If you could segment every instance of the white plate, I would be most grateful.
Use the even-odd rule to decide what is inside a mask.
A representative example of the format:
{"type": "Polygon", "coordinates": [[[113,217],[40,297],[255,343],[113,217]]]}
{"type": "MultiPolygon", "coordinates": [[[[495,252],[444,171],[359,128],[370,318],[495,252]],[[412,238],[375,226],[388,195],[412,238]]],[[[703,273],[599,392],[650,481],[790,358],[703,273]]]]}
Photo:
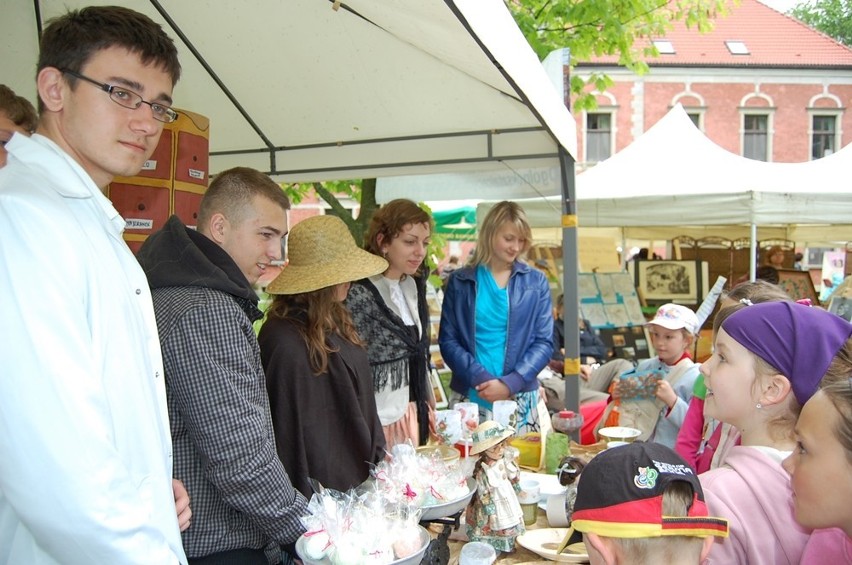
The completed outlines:
{"type": "Polygon", "coordinates": [[[542,529],[529,530],[517,538],[518,544],[530,551],[546,559],[562,563],[589,563],[589,558],[587,553],[573,553],[567,550],[561,554],[556,554],[556,549],[568,531],[568,528],[548,528],[542,529]]]}

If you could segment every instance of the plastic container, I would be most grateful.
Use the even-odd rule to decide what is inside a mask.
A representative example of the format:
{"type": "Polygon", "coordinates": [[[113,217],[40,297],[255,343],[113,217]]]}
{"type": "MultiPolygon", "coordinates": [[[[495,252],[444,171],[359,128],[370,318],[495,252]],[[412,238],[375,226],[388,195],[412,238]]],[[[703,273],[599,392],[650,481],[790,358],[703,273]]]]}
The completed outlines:
{"type": "Polygon", "coordinates": [[[537,432],[530,432],[522,436],[510,439],[510,445],[519,451],[518,462],[519,466],[533,469],[539,469],[542,464],[542,440],[541,433],[537,432]]]}
{"type": "Polygon", "coordinates": [[[570,434],[575,432],[581,428],[583,423],[583,418],[582,414],[576,413],[570,410],[563,410],[552,415],[551,422],[554,429],[565,434],[570,434]]]}
{"type": "Polygon", "coordinates": [[[459,558],[459,565],[491,565],[496,559],[496,550],[489,544],[481,542],[469,542],[462,547],[459,558]]]}

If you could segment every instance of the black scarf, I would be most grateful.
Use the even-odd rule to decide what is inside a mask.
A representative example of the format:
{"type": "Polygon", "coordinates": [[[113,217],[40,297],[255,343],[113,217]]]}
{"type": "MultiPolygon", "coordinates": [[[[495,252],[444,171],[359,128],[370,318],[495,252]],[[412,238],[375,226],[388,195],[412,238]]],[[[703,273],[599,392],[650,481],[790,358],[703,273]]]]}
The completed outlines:
{"type": "Polygon", "coordinates": [[[391,389],[397,389],[404,385],[407,376],[411,401],[416,402],[420,445],[425,444],[428,439],[429,426],[428,409],[430,378],[428,370],[431,365],[430,351],[430,319],[428,305],[426,299],[426,277],[414,277],[417,293],[418,314],[421,324],[422,332],[418,338],[417,326],[406,326],[402,319],[385,302],[376,286],[367,278],[352,284],[358,284],[369,290],[373,297],[369,314],[378,324],[381,337],[366,344],[368,354],[374,377],[374,385],[377,390],[384,387],[390,379],[391,389]],[[403,368],[407,364],[407,373],[403,368]]]}

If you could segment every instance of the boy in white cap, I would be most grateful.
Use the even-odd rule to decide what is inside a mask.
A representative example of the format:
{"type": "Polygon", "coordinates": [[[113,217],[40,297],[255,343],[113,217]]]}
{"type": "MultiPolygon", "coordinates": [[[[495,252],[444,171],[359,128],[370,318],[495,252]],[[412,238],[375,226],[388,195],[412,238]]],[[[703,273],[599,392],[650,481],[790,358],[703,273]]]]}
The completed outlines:
{"type": "Polygon", "coordinates": [[[673,448],[692,396],[695,381],[699,374],[699,365],[693,362],[689,352],[699,328],[699,322],[694,312],[685,306],[669,303],[660,307],[655,316],[647,325],[652,344],[658,356],[642,362],[634,369],[623,374],[615,380],[609,390],[614,400],[608,406],[598,426],[626,426],[639,429],[642,433],[639,439],[659,443],[673,448]]]}

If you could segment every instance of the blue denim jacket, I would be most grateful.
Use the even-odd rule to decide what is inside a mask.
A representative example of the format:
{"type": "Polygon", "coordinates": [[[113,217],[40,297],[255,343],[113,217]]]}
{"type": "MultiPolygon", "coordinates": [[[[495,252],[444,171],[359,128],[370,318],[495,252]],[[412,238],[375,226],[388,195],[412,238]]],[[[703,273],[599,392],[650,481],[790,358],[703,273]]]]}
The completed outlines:
{"type": "Polygon", "coordinates": [[[467,267],[455,271],[451,274],[444,296],[439,334],[439,342],[441,354],[447,366],[452,370],[451,389],[466,396],[470,388],[494,378],[501,378],[513,394],[537,390],[538,386],[537,375],[547,365],[553,350],[552,332],[553,328],[552,304],[549,286],[545,275],[523,263],[516,261],[513,266],[508,285],[509,311],[507,346],[503,375],[490,375],[476,359],[475,338],[476,267],[467,267]]]}

